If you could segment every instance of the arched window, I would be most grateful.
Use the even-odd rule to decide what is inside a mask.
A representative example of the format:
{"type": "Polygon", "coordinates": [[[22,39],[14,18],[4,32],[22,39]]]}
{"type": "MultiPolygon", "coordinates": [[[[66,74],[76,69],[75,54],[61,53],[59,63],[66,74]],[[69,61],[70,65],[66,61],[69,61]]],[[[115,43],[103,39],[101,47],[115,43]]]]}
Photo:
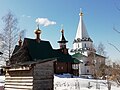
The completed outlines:
{"type": "Polygon", "coordinates": [[[87,46],[86,43],[84,44],[86,49],[87,46]]]}

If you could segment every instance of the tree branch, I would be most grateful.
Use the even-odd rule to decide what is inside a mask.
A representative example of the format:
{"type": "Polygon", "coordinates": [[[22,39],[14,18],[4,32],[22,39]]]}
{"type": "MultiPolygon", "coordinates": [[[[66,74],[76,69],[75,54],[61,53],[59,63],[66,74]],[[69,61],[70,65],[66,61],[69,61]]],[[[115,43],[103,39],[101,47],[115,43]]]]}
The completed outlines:
{"type": "Polygon", "coordinates": [[[120,53],[120,50],[113,44],[108,42],[108,44],[112,46],[120,53]]]}
{"type": "Polygon", "coordinates": [[[114,27],[113,26],[113,30],[120,34],[120,31],[119,31],[114,27]]]}
{"type": "Polygon", "coordinates": [[[118,11],[120,11],[120,10],[119,6],[115,3],[114,4],[115,6],[118,11]]]}

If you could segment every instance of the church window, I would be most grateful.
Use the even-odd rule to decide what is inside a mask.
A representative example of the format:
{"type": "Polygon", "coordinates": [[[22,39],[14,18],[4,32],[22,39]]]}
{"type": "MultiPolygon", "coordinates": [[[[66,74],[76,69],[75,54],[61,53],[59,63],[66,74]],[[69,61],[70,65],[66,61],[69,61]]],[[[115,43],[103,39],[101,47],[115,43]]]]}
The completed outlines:
{"type": "Polygon", "coordinates": [[[78,43],[78,47],[79,49],[79,45],[78,43]]]}
{"type": "Polygon", "coordinates": [[[85,44],[85,49],[86,47],[86,42],[85,44]]]}
{"type": "Polygon", "coordinates": [[[87,70],[87,73],[89,73],[89,70],[87,70]]]}

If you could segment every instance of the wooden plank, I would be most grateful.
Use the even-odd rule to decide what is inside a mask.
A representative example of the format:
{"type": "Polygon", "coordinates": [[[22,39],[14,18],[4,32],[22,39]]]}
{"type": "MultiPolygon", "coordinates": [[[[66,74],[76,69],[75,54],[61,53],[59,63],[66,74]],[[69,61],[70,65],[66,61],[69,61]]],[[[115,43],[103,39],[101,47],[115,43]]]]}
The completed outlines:
{"type": "Polygon", "coordinates": [[[26,86],[28,85],[24,86],[20,85],[22,86],[17,85],[19,86],[15,85],[5,85],[5,88],[16,88],[20,89],[21,87],[21,90],[24,89],[30,89],[34,87],[32,86],[26,86]]]}
{"type": "Polygon", "coordinates": [[[15,79],[11,80],[7,80],[6,78],[5,82],[18,82],[16,81],[20,82],[24,82],[31,81],[32,83],[33,79],[30,79],[24,80],[25,79],[21,80],[23,79],[19,80],[13,80],[15,79]]]}
{"type": "Polygon", "coordinates": [[[17,79],[33,79],[33,77],[32,76],[24,77],[13,77],[9,76],[4,78],[8,79],[10,78],[17,79]]]}
{"type": "Polygon", "coordinates": [[[24,70],[30,70],[30,67],[21,67],[17,68],[13,68],[7,69],[7,71],[11,71],[24,70]]]}
{"type": "Polygon", "coordinates": [[[19,88],[15,89],[17,88],[5,88],[5,90],[34,90],[32,89],[27,89],[21,88],[23,89],[19,88]]]}
{"type": "Polygon", "coordinates": [[[19,85],[23,86],[28,85],[26,86],[30,85],[29,86],[34,84],[31,82],[32,83],[28,82],[30,83],[26,82],[28,83],[24,82],[18,82],[20,83],[16,82],[17,83],[13,82],[12,83],[6,82],[5,85],[19,85]]]}

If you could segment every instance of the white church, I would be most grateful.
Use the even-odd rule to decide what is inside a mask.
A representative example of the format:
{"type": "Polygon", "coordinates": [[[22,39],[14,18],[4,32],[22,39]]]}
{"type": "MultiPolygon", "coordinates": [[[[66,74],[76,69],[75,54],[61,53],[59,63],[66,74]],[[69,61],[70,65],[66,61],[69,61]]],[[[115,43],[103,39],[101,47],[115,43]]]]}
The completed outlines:
{"type": "Polygon", "coordinates": [[[79,15],[80,17],[80,18],[77,30],[76,36],[73,42],[73,49],[71,49],[72,57],[80,61],[80,63],[78,65],[76,64],[73,65],[73,68],[75,72],[74,73],[79,76],[82,75],[93,75],[99,70],[101,65],[105,65],[105,57],[100,55],[96,54],[96,51],[93,45],[93,41],[92,40],[89,36],[85,25],[83,19],[83,14],[81,10],[79,15]]]}

